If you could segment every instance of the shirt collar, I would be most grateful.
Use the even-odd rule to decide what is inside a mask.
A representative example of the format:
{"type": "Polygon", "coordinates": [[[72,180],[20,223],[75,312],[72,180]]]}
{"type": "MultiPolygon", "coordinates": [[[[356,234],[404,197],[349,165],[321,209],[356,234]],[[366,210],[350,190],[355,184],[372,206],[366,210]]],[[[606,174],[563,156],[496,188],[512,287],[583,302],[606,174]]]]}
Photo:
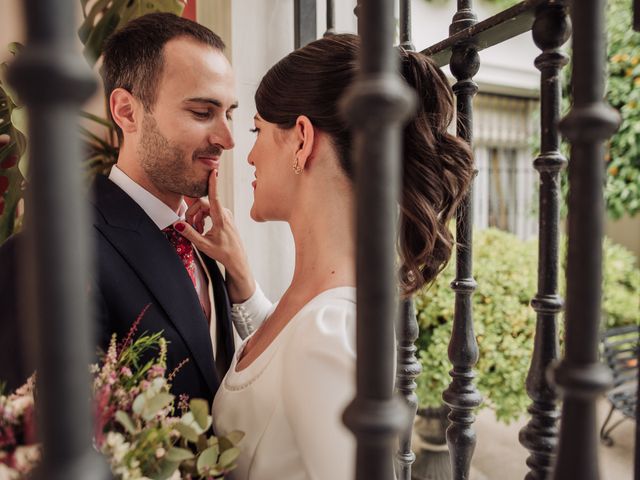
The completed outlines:
{"type": "Polygon", "coordinates": [[[179,220],[184,220],[185,215],[187,208],[186,202],[182,200],[177,213],[155,196],[126,175],[126,174],[114,164],[108,178],[119,187],[135,201],[161,230],[173,224],[179,220]]]}

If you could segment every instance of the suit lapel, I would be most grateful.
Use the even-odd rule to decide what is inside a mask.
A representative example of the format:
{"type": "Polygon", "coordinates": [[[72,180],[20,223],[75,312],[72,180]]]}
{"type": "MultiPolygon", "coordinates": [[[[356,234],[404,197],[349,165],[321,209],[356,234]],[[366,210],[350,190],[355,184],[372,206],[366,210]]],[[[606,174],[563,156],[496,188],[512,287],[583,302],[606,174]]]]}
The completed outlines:
{"type": "Polygon", "coordinates": [[[209,273],[212,283],[213,297],[216,314],[217,348],[217,353],[216,364],[222,367],[220,370],[227,371],[231,363],[235,350],[232,325],[230,313],[231,309],[230,301],[228,295],[225,285],[225,281],[216,262],[212,259],[201,253],[201,257],[209,273]]]}
{"type": "Polygon", "coordinates": [[[95,205],[104,218],[105,223],[97,222],[95,226],[118,251],[148,288],[184,340],[212,392],[216,391],[218,384],[208,326],[197,295],[188,274],[181,261],[163,234],[145,213],[131,198],[112,182],[102,176],[96,180],[96,190],[95,205]]]}

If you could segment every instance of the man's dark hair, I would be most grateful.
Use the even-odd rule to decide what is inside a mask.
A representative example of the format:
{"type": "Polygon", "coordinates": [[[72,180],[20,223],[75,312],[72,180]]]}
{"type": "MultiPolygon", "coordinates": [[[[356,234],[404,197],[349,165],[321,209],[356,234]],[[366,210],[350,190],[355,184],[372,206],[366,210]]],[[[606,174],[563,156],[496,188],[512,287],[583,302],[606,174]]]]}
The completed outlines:
{"type": "MultiPolygon", "coordinates": [[[[147,112],[151,111],[156,99],[157,89],[162,72],[164,63],[163,48],[168,41],[180,37],[189,37],[223,52],[225,46],[221,38],[209,29],[190,20],[168,13],[152,13],[140,17],[131,21],[111,36],[106,42],[103,53],[103,65],[101,71],[104,83],[105,95],[109,98],[114,89],[123,88],[139,99],[147,112]]],[[[114,122],[120,142],[122,142],[122,131],[114,122]]]]}

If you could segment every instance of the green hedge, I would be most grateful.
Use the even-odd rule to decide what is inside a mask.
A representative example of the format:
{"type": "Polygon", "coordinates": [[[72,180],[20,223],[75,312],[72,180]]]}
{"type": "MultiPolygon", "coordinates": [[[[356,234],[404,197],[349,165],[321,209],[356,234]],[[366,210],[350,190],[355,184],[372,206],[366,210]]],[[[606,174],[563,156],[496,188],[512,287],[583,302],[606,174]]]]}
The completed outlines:
{"type": "MultiPolygon", "coordinates": [[[[523,414],[530,403],[524,385],[531,357],[536,316],[529,303],[537,291],[537,241],[521,241],[514,235],[494,229],[475,232],[474,245],[474,276],[478,284],[473,300],[475,331],[480,350],[480,357],[475,369],[477,373],[476,384],[484,398],[483,407],[491,407],[499,420],[508,422],[523,414]]],[[[455,276],[455,257],[432,286],[414,297],[420,326],[420,336],[417,343],[423,371],[417,382],[421,407],[441,405],[441,394],[450,382],[449,371],[451,367],[447,353],[453,317],[454,293],[448,285],[455,276]]],[[[603,298],[603,328],[640,322],[640,270],[632,253],[605,239],[604,248],[603,298]]],[[[564,271],[560,268],[560,286],[562,296],[564,292],[564,271]]],[[[561,259],[565,250],[563,241],[561,259]]]]}

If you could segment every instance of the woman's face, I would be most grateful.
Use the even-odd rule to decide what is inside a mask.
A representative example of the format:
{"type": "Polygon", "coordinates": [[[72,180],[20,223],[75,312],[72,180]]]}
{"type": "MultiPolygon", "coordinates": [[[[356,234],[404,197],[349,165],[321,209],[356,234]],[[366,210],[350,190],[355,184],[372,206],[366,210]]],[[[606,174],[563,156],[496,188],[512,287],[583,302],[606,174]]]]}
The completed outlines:
{"type": "Polygon", "coordinates": [[[294,195],[298,177],[294,172],[293,167],[295,159],[296,145],[293,135],[293,129],[289,130],[281,129],[275,124],[263,120],[260,116],[256,114],[254,121],[256,140],[253,147],[248,156],[248,163],[255,167],[255,179],[252,183],[254,191],[254,200],[250,214],[255,221],[279,220],[287,221],[294,203],[294,195]]]}

